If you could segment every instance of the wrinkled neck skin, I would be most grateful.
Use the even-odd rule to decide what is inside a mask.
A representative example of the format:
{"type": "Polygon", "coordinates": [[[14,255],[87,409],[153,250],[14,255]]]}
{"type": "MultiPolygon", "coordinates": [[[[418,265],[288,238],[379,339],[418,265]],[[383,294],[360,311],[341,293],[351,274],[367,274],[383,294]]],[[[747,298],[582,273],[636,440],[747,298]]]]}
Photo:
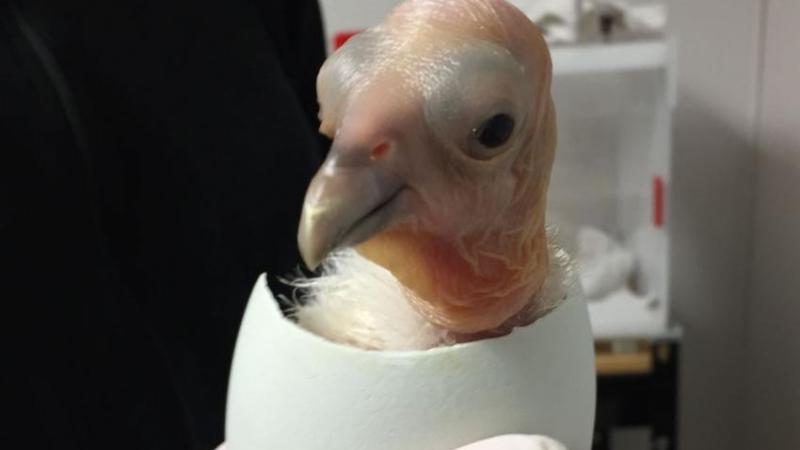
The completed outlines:
{"type": "MultiPolygon", "coordinates": [[[[487,332],[506,333],[516,326],[527,325],[537,318],[525,311],[537,308],[531,302],[540,290],[547,276],[549,251],[545,226],[546,195],[556,142],[554,110],[550,101],[541,119],[541,134],[529,137],[528,145],[540,147],[538,151],[521,152],[507,176],[514,180],[514,196],[503,212],[488,220],[477,220],[485,225],[461,235],[444,235],[418,221],[404,222],[390,228],[356,248],[362,255],[389,270],[408,290],[408,298],[413,307],[432,323],[464,336],[463,340],[470,340],[470,336],[487,332]]],[[[475,198],[474,214],[479,217],[482,212],[481,200],[475,198]]]]}

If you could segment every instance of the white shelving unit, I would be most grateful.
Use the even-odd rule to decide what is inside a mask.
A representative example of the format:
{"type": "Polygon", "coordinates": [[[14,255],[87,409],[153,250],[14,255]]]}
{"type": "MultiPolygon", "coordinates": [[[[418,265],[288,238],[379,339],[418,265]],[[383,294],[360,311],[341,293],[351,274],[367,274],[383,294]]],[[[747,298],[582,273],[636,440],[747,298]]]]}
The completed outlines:
{"type": "Polygon", "coordinates": [[[607,44],[596,44],[561,46],[555,46],[551,48],[555,76],[566,75],[578,73],[610,72],[617,72],[633,70],[642,70],[662,68],[671,63],[673,53],[669,42],[665,40],[651,40],[653,41],[630,42],[607,44]]]}
{"type": "Polygon", "coordinates": [[[673,108],[676,100],[676,44],[673,38],[663,38],[665,39],[607,44],[564,45],[551,47],[551,54],[553,65],[553,76],[556,77],[579,74],[608,73],[655,70],[667,70],[668,78],[668,98],[673,108]]]}
{"type": "Polygon", "coordinates": [[[589,303],[596,338],[657,337],[667,332],[669,323],[669,203],[672,113],[675,102],[675,45],[671,39],[552,48],[554,72],[553,93],[558,115],[559,143],[549,200],[550,220],[561,226],[564,243],[573,254],[577,249],[574,240],[579,227],[589,226],[610,235],[634,255],[636,264],[627,294],[589,303]]]}

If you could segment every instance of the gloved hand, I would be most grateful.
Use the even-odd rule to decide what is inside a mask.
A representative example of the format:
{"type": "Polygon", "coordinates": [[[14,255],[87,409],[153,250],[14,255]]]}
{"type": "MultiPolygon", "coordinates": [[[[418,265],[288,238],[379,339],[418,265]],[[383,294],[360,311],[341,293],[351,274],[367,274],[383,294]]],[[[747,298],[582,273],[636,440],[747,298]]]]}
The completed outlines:
{"type": "Polygon", "coordinates": [[[561,443],[545,436],[533,435],[505,435],[481,441],[462,447],[456,450],[568,450],[561,443]]]}
{"type": "MultiPolygon", "coordinates": [[[[536,435],[504,435],[467,445],[455,450],[568,450],[562,444],[550,438],[536,435]]],[[[215,450],[226,450],[224,444],[219,447],[215,450]]]]}

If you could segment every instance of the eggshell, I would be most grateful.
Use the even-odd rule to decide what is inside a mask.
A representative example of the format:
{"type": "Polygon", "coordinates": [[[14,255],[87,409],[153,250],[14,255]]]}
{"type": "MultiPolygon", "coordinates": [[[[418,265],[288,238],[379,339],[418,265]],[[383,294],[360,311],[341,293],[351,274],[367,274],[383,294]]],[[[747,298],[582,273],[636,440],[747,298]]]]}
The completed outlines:
{"type": "Polygon", "coordinates": [[[228,450],[448,450],[493,436],[516,433],[545,435],[560,441],[571,450],[590,450],[595,407],[595,377],[592,339],[586,304],[580,296],[569,297],[558,309],[529,327],[518,329],[508,336],[425,351],[397,352],[366,351],[329,342],[298,327],[283,316],[262,275],[255,286],[241,324],[230,377],[226,431],[228,450]]]}

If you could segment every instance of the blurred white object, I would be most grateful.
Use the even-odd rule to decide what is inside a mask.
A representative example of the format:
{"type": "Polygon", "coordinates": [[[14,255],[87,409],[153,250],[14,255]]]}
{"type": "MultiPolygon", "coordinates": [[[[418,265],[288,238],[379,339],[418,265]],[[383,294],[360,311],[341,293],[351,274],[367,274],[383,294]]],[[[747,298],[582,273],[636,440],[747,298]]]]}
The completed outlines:
{"type": "Polygon", "coordinates": [[[601,301],[591,302],[589,307],[593,333],[596,338],[606,339],[613,338],[639,338],[659,335],[665,332],[667,324],[665,307],[664,302],[660,302],[651,296],[639,296],[635,294],[628,288],[623,288],[608,295],[601,301]]]}
{"type": "Polygon", "coordinates": [[[451,450],[470,443],[508,433],[541,434],[558,440],[571,450],[590,450],[595,409],[595,371],[594,348],[585,301],[575,289],[560,307],[531,326],[517,329],[508,336],[422,351],[394,352],[368,351],[333,343],[306,331],[284,317],[262,275],[254,287],[239,332],[230,376],[226,423],[227,447],[231,450],[300,449],[403,450],[408,449],[451,450]]]}
{"type": "Polygon", "coordinates": [[[634,255],[625,249],[608,235],[593,227],[583,227],[577,233],[577,248],[576,261],[580,280],[588,300],[597,300],[603,298],[612,292],[623,288],[628,282],[633,272],[635,262],[634,255]]]}
{"type": "Polygon", "coordinates": [[[546,39],[550,43],[563,43],[574,42],[577,37],[578,10],[579,0],[509,0],[509,2],[515,5],[540,27],[546,39]]]}
{"type": "Polygon", "coordinates": [[[589,307],[594,337],[602,338],[637,337],[657,335],[665,330],[667,316],[664,303],[657,300],[653,294],[639,295],[633,292],[628,285],[634,273],[635,263],[635,255],[605,233],[593,227],[583,227],[578,230],[576,238],[577,248],[576,263],[580,280],[589,301],[589,307]]]}
{"type": "Polygon", "coordinates": [[[661,36],[666,28],[667,18],[667,7],[663,0],[584,0],[580,9],[577,29],[580,41],[613,40],[630,40],[651,38],[661,36]]]}
{"type": "MultiPolygon", "coordinates": [[[[485,440],[462,447],[455,450],[567,450],[563,445],[556,441],[547,437],[535,435],[507,435],[485,440]]],[[[216,450],[226,450],[227,448],[224,444],[219,446],[216,450]]]]}
{"type": "Polygon", "coordinates": [[[668,17],[668,10],[664,0],[650,0],[648,1],[642,0],[631,2],[630,1],[614,0],[619,3],[630,3],[625,9],[627,13],[629,27],[635,31],[639,30],[662,31],[666,29],[668,17]]]}
{"type": "Polygon", "coordinates": [[[547,437],[531,435],[508,435],[494,438],[465,446],[457,450],[568,450],[560,443],[547,437]]]}

